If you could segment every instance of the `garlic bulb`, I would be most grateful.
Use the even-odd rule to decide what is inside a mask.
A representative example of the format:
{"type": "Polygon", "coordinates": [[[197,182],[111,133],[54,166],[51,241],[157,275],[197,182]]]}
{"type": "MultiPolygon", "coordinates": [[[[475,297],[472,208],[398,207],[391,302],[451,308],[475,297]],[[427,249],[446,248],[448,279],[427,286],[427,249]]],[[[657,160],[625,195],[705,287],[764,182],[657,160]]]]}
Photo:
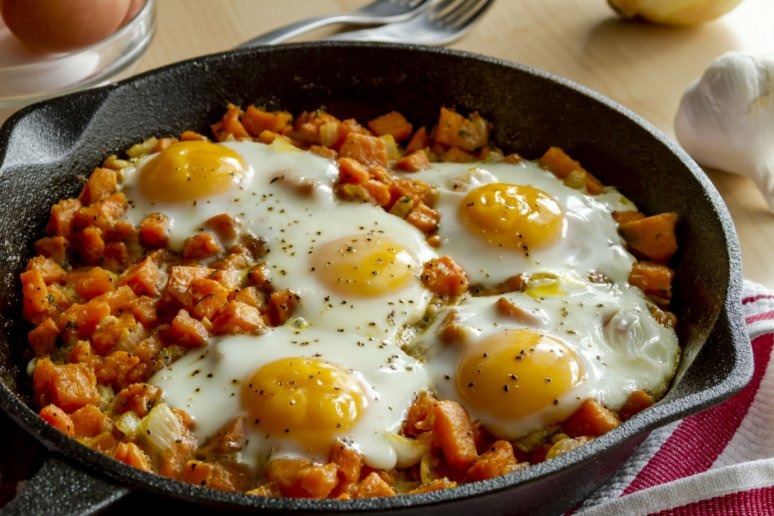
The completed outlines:
{"type": "Polygon", "coordinates": [[[702,23],[719,17],[730,11],[739,4],[742,0],[608,0],[609,5],[621,15],[628,18],[638,17],[654,23],[673,25],[690,25],[702,23]]]}
{"type": "Polygon", "coordinates": [[[774,54],[758,56],[736,51],[724,54],[715,60],[697,81],[688,88],[681,99],[675,121],[676,138],[686,151],[701,165],[750,177],[765,196],[770,207],[774,212],[774,54]]]}

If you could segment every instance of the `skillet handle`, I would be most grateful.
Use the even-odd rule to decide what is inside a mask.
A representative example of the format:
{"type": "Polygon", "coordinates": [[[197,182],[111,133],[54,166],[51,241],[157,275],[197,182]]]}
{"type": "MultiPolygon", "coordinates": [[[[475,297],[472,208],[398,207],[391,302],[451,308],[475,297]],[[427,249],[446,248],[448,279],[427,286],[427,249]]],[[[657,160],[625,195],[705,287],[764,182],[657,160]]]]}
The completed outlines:
{"type": "Polygon", "coordinates": [[[2,516],[25,516],[33,514],[79,514],[93,514],[111,505],[130,492],[128,488],[117,486],[74,467],[55,457],[50,457],[13,499],[2,508],[2,516]]]}

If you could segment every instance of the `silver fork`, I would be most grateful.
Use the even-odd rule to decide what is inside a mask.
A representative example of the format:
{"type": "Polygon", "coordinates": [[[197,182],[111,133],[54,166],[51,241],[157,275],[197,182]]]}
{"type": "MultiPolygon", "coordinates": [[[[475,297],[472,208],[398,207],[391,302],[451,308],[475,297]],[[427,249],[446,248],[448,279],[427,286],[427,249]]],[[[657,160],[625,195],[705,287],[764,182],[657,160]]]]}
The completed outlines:
{"type": "Polygon", "coordinates": [[[369,41],[398,42],[431,45],[445,45],[461,37],[493,4],[495,0],[437,0],[432,7],[419,15],[402,22],[394,23],[375,28],[344,32],[325,38],[327,40],[346,40],[369,41]]]}
{"type": "Polygon", "coordinates": [[[240,48],[278,43],[297,36],[308,31],[335,24],[376,25],[404,21],[420,13],[431,4],[434,0],[374,0],[374,1],[352,12],[314,17],[289,24],[258,36],[240,45],[240,48]]]}

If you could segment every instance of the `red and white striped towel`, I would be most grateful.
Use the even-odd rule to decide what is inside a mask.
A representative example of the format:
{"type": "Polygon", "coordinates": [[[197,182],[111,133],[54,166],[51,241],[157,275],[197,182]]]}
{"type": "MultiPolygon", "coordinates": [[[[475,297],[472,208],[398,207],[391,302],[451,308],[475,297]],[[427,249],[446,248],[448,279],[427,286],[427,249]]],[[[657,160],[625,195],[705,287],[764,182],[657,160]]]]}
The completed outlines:
{"type": "Polygon", "coordinates": [[[748,386],[724,403],[654,431],[615,476],[581,505],[575,513],[583,516],[637,514],[686,515],[740,514],[749,515],[774,515],[774,363],[771,358],[774,345],[774,293],[755,283],[745,281],[743,291],[743,311],[752,343],[754,362],[754,373],[748,386]]]}

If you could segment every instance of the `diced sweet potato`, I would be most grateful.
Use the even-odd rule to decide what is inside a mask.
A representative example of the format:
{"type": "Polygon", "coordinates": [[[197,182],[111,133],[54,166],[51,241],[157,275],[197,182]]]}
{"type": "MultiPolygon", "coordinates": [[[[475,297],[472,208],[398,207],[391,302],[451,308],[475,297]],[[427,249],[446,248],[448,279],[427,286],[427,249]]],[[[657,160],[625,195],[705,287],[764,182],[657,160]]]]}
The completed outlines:
{"type": "Polygon", "coordinates": [[[220,308],[212,321],[212,333],[217,335],[228,334],[253,334],[262,332],[265,326],[261,311],[255,307],[240,301],[232,300],[227,303],[220,308]]]}
{"type": "Polygon", "coordinates": [[[191,282],[196,278],[207,278],[215,271],[209,267],[191,265],[193,266],[175,266],[171,267],[166,287],[166,295],[184,307],[192,307],[198,299],[193,294],[190,290],[191,282]]]}
{"type": "Polygon", "coordinates": [[[358,499],[393,496],[396,494],[393,488],[376,472],[371,472],[356,486],[351,496],[358,499]]]}
{"type": "Polygon", "coordinates": [[[96,328],[91,335],[92,346],[98,354],[103,355],[107,354],[115,349],[122,349],[126,351],[131,351],[146,335],[146,331],[135,319],[131,313],[124,313],[117,317],[113,316],[106,317],[96,328]]]}
{"type": "Polygon", "coordinates": [[[453,401],[443,400],[436,403],[433,408],[434,426],[434,436],[443,452],[446,460],[451,466],[458,468],[468,468],[475,461],[478,456],[476,449],[472,422],[468,413],[461,405],[453,401]]]}
{"type": "Polygon", "coordinates": [[[247,108],[241,118],[242,124],[247,132],[252,136],[258,136],[262,132],[267,130],[279,134],[287,134],[292,128],[293,117],[288,111],[275,111],[271,112],[260,109],[250,104],[247,108]]]}
{"type": "Polygon", "coordinates": [[[153,213],[146,216],[140,224],[139,240],[142,245],[150,249],[159,249],[167,246],[169,237],[170,223],[168,216],[160,213],[153,213]]]}
{"type": "Polygon", "coordinates": [[[200,260],[213,257],[221,253],[223,249],[212,234],[208,233],[198,233],[186,239],[183,245],[183,249],[182,254],[184,259],[189,260],[200,260]]]}
{"type": "Polygon", "coordinates": [[[620,419],[624,421],[654,404],[654,398],[644,390],[638,389],[631,392],[618,414],[620,419]]]}
{"type": "Polygon", "coordinates": [[[587,170],[577,161],[573,159],[562,149],[558,147],[550,147],[539,160],[539,164],[544,168],[550,171],[559,178],[571,182],[570,186],[578,188],[583,186],[589,194],[597,194],[602,192],[604,188],[600,181],[587,170]]]}
{"type": "Polygon", "coordinates": [[[131,267],[119,278],[118,285],[128,285],[136,295],[158,296],[160,293],[160,286],[163,282],[163,277],[157,263],[150,256],[146,256],[142,261],[131,267]]]}
{"type": "Polygon", "coordinates": [[[94,170],[87,181],[78,199],[85,205],[88,205],[106,199],[116,191],[117,185],[117,173],[113,170],[97,167],[94,170]]]}
{"type": "Polygon", "coordinates": [[[177,344],[189,348],[194,348],[206,345],[209,337],[209,333],[205,325],[200,321],[194,318],[184,309],[180,309],[170,324],[169,337],[177,344]]]}
{"type": "Polygon", "coordinates": [[[240,120],[243,112],[240,108],[232,104],[229,104],[227,111],[220,121],[211,126],[212,131],[217,141],[223,141],[232,138],[242,138],[250,136],[240,120]]]}
{"type": "Polygon", "coordinates": [[[219,310],[222,309],[228,300],[229,292],[222,284],[214,279],[206,278],[193,278],[190,284],[188,292],[192,299],[194,304],[190,307],[186,307],[194,318],[201,320],[205,318],[212,319],[219,310]]]}
{"type": "Polygon", "coordinates": [[[409,437],[415,437],[422,433],[432,429],[432,417],[433,409],[437,401],[432,395],[423,390],[414,401],[410,407],[403,425],[403,434],[409,437]]]}
{"type": "Polygon", "coordinates": [[[453,110],[443,107],[441,107],[435,133],[435,142],[466,151],[472,151],[487,144],[489,140],[489,124],[477,112],[471,113],[469,117],[465,117],[453,110]]]}
{"type": "Polygon", "coordinates": [[[193,459],[188,461],[182,469],[180,480],[189,483],[201,486],[224,491],[242,491],[247,487],[248,477],[248,472],[246,466],[233,462],[228,462],[204,461],[193,459]]]}
{"type": "Polygon", "coordinates": [[[337,465],[339,477],[345,482],[350,483],[356,482],[360,478],[361,470],[363,466],[363,459],[362,455],[351,448],[341,443],[337,443],[333,448],[329,461],[337,465]]]}
{"type": "Polygon", "coordinates": [[[202,141],[207,142],[211,140],[208,137],[197,132],[192,130],[186,130],[181,133],[180,137],[180,141],[202,141]]]}
{"type": "Polygon", "coordinates": [[[612,214],[613,219],[619,224],[622,224],[644,218],[645,216],[642,212],[631,210],[626,211],[613,211],[612,214]]]}
{"type": "Polygon", "coordinates": [[[575,412],[561,424],[562,430],[571,437],[579,437],[583,436],[592,437],[597,437],[606,433],[619,425],[620,421],[614,412],[608,409],[594,399],[586,398],[575,412]]]}
{"type": "Polygon", "coordinates": [[[49,354],[53,351],[59,334],[59,329],[55,321],[51,318],[47,318],[28,333],[28,341],[35,353],[38,357],[49,354]]]}
{"type": "Polygon", "coordinates": [[[144,471],[151,471],[151,464],[150,459],[145,452],[141,450],[137,444],[130,442],[119,442],[116,447],[113,457],[119,461],[144,471]]]}
{"type": "Polygon", "coordinates": [[[46,228],[48,234],[54,236],[61,236],[69,239],[71,232],[71,228],[73,217],[76,211],[82,207],[82,203],[77,199],[71,198],[62,200],[52,206],[50,218],[46,228]]]}
{"type": "Polygon", "coordinates": [[[404,151],[407,153],[412,153],[418,150],[424,149],[429,146],[429,136],[426,127],[422,126],[414,134],[406,145],[404,151]]]}
{"type": "Polygon", "coordinates": [[[60,264],[66,259],[69,246],[69,242],[64,236],[53,236],[49,237],[44,237],[36,241],[34,245],[35,252],[60,264]]]}
{"type": "Polygon", "coordinates": [[[70,416],[58,406],[53,404],[50,404],[45,406],[40,410],[39,415],[43,420],[67,435],[71,436],[75,435],[73,422],[70,416]]]}
{"type": "Polygon", "coordinates": [[[467,471],[469,480],[480,480],[489,479],[509,473],[519,468],[511,443],[504,440],[497,440],[482,454],[481,454],[467,471]]]}
{"type": "Polygon", "coordinates": [[[338,484],[337,466],[331,462],[324,465],[316,464],[304,459],[285,459],[279,458],[269,461],[266,470],[266,477],[270,482],[274,482],[285,496],[290,496],[308,498],[325,498],[338,484]]]}
{"type": "Polygon", "coordinates": [[[666,263],[673,255],[677,249],[676,226],[679,216],[674,212],[666,212],[634,220],[632,220],[619,224],[619,231],[630,247],[637,253],[649,260],[659,263],[666,263]]]}
{"type": "Polygon", "coordinates": [[[419,149],[402,157],[395,162],[395,169],[407,172],[415,172],[429,168],[431,164],[428,156],[424,149],[419,149]]]}
{"type": "Polygon", "coordinates": [[[100,263],[104,255],[105,247],[105,243],[100,228],[89,226],[80,231],[75,233],[72,240],[74,248],[80,258],[88,265],[96,265],[100,263]]]}
{"type": "Polygon", "coordinates": [[[421,231],[426,235],[430,235],[436,231],[440,222],[440,212],[430,207],[423,202],[418,202],[406,217],[406,221],[421,231]]]}
{"type": "Polygon", "coordinates": [[[231,242],[237,238],[238,230],[238,221],[231,215],[227,213],[223,213],[213,216],[205,221],[204,226],[214,232],[222,243],[231,242]]]}
{"type": "Polygon", "coordinates": [[[628,279],[631,284],[639,288],[646,294],[650,296],[654,296],[666,302],[671,298],[672,281],[674,276],[674,271],[666,265],[649,262],[638,262],[633,265],[628,279]]]}
{"type": "Polygon", "coordinates": [[[410,136],[413,130],[412,126],[402,114],[396,111],[392,111],[367,122],[367,126],[375,135],[380,136],[388,134],[392,136],[397,142],[401,142],[410,136]]]}
{"type": "Polygon", "coordinates": [[[95,374],[87,364],[70,364],[56,365],[48,358],[42,358],[37,360],[33,373],[33,386],[37,403],[42,407],[52,403],[68,413],[86,405],[98,403],[100,398],[95,374]]]}
{"type": "Polygon", "coordinates": [[[349,133],[346,138],[339,151],[341,157],[353,158],[367,167],[376,166],[387,166],[389,162],[386,143],[383,139],[376,137],[358,133],[349,133]]]}
{"type": "Polygon", "coordinates": [[[440,490],[453,488],[457,486],[457,482],[452,481],[446,477],[441,477],[443,478],[434,479],[429,482],[411,490],[406,494],[419,494],[431,492],[440,490]]]}
{"type": "Polygon", "coordinates": [[[116,394],[111,406],[111,410],[119,415],[129,411],[133,412],[141,418],[147,415],[150,411],[160,400],[162,395],[162,391],[159,387],[146,383],[134,383],[124,388],[116,394]]]}
{"type": "Polygon", "coordinates": [[[276,291],[271,293],[266,308],[266,315],[270,326],[277,326],[281,325],[291,317],[300,300],[299,295],[290,290],[285,290],[281,291],[276,291]]]}
{"type": "Polygon", "coordinates": [[[40,256],[36,256],[29,260],[27,264],[26,270],[30,270],[34,269],[40,272],[46,285],[49,285],[53,283],[63,283],[67,277],[67,272],[54,260],[40,256]]]}
{"type": "Polygon", "coordinates": [[[349,157],[341,157],[338,159],[339,175],[338,181],[344,183],[361,184],[366,182],[370,177],[367,169],[361,162],[349,157]]]}
{"type": "Polygon", "coordinates": [[[64,312],[60,314],[56,321],[60,331],[76,330],[78,337],[83,339],[91,337],[97,327],[104,319],[110,315],[110,305],[104,300],[100,298],[95,298],[83,304],[76,303],[67,308],[64,312]]]}
{"type": "Polygon", "coordinates": [[[200,452],[209,455],[213,454],[218,456],[229,455],[241,451],[244,447],[247,441],[247,432],[244,417],[238,416],[231,420],[225,425],[211,438],[200,448],[200,452]]]}
{"type": "Polygon", "coordinates": [[[108,355],[100,362],[95,365],[95,373],[99,383],[111,386],[115,390],[120,390],[133,384],[146,380],[149,374],[147,365],[142,363],[139,357],[122,350],[115,350],[108,355]]]}
{"type": "Polygon", "coordinates": [[[23,303],[23,314],[25,319],[30,322],[37,324],[48,318],[49,301],[48,296],[48,290],[42,274],[39,270],[33,269],[21,273],[20,277],[22,285],[23,303]]]}
{"type": "Polygon", "coordinates": [[[76,293],[83,299],[88,300],[113,290],[114,286],[114,275],[101,267],[92,267],[71,272],[68,278],[70,284],[71,283],[76,293]]]}
{"type": "Polygon", "coordinates": [[[74,426],[74,435],[78,437],[93,437],[105,432],[109,432],[113,426],[112,421],[106,413],[102,412],[97,406],[89,404],[82,407],[73,412],[71,416],[74,426]]]}
{"type": "Polygon", "coordinates": [[[443,256],[442,257],[430,260],[423,265],[423,269],[420,277],[423,284],[432,292],[440,296],[457,296],[466,292],[468,288],[468,279],[464,272],[450,256],[443,256]]]}

